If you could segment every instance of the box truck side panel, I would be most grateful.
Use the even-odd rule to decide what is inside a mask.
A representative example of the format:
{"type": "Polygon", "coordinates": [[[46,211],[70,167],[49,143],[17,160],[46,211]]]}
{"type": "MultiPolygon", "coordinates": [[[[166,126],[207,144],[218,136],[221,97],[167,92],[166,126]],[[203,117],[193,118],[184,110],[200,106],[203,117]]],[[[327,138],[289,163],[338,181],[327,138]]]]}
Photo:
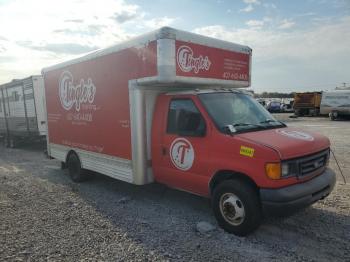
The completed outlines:
{"type": "Polygon", "coordinates": [[[245,53],[222,49],[189,42],[179,41],[177,40],[175,44],[176,48],[176,75],[186,77],[208,78],[225,80],[246,81],[250,81],[250,53],[245,53]]]}
{"type": "MultiPolygon", "coordinates": [[[[44,72],[48,125],[49,143],[54,146],[50,149],[74,148],[80,150],[87,158],[99,155],[103,156],[104,161],[110,161],[116,157],[121,160],[131,160],[131,142],[130,119],[129,94],[128,84],[130,79],[157,76],[156,40],[143,45],[125,49],[89,60],[69,65],[50,71],[44,72]]],[[[61,156],[50,154],[64,162],[64,155],[67,153],[60,151],[61,156]]],[[[102,172],[109,175],[112,171],[102,172]]],[[[91,169],[96,170],[96,167],[91,169]]]]}

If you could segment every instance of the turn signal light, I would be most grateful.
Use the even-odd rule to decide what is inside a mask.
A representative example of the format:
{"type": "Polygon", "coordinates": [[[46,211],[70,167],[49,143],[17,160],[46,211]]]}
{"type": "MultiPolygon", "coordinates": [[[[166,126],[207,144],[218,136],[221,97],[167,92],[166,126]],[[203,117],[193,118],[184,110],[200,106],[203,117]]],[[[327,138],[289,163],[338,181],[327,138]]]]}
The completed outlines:
{"type": "Polygon", "coordinates": [[[281,164],[279,163],[267,163],[265,167],[266,174],[270,179],[274,179],[274,180],[282,178],[281,177],[281,164]]]}

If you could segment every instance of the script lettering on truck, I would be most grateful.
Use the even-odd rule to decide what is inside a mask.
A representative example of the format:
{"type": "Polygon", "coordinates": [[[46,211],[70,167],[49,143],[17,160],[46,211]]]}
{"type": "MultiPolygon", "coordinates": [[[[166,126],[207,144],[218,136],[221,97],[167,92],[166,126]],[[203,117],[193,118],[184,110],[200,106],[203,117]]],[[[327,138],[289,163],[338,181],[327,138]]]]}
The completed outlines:
{"type": "Polygon", "coordinates": [[[200,70],[204,70],[208,71],[210,67],[211,63],[211,62],[208,57],[208,56],[203,57],[202,55],[197,56],[199,57],[194,57],[194,55],[193,51],[189,46],[185,45],[184,45],[180,47],[179,46],[177,53],[177,59],[178,65],[182,71],[186,72],[190,72],[192,70],[197,74],[200,70]]]}
{"type": "Polygon", "coordinates": [[[75,105],[76,111],[80,111],[81,105],[87,103],[92,104],[94,101],[96,91],[96,87],[92,82],[91,78],[87,78],[86,84],[84,79],[81,79],[78,85],[74,85],[73,78],[72,74],[68,71],[64,71],[60,77],[59,86],[59,93],[61,104],[64,109],[68,111],[75,105]]]}
{"type": "Polygon", "coordinates": [[[85,125],[93,121],[93,116],[95,111],[99,110],[99,107],[94,104],[96,92],[96,87],[93,83],[92,78],[87,78],[87,81],[81,78],[77,85],[76,83],[75,85],[73,76],[70,72],[66,70],[61,75],[59,82],[59,95],[61,106],[68,112],[66,115],[66,119],[74,125],[85,125]],[[73,108],[74,110],[70,110],[73,108]]]}

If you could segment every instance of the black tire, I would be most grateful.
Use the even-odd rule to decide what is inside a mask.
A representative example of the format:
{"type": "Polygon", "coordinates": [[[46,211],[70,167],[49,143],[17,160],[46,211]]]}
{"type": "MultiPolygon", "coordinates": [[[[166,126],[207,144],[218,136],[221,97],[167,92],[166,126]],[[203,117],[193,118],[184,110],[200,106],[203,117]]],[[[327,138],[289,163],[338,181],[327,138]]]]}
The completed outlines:
{"type": "Polygon", "coordinates": [[[332,121],[334,121],[336,118],[334,114],[333,113],[332,111],[330,114],[329,112],[329,119],[332,121]]]}
{"type": "Polygon", "coordinates": [[[67,168],[67,166],[65,162],[61,162],[61,169],[63,170],[67,168]]]}
{"type": "Polygon", "coordinates": [[[247,183],[241,180],[225,180],[215,187],[214,190],[212,200],[212,206],[214,214],[218,222],[219,226],[228,232],[240,236],[245,236],[257,229],[261,223],[262,219],[262,213],[261,206],[258,194],[254,188],[247,183]],[[244,215],[240,218],[234,219],[236,215],[242,212],[243,207],[244,215]],[[232,205],[232,201],[236,203],[236,208],[232,205]],[[232,218],[232,213],[235,216],[232,218]]]}
{"type": "Polygon", "coordinates": [[[74,182],[82,182],[86,180],[87,178],[87,176],[83,169],[81,168],[81,164],[79,159],[77,155],[75,153],[71,153],[68,158],[67,163],[69,174],[71,178],[74,182]]]}

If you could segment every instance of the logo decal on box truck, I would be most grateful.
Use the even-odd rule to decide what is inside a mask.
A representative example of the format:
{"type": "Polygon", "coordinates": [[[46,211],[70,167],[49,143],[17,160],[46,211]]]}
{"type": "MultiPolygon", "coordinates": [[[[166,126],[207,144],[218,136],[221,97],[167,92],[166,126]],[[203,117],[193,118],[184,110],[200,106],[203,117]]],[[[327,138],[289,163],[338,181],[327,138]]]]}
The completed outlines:
{"type": "Polygon", "coordinates": [[[92,81],[89,77],[85,83],[85,79],[81,79],[79,84],[74,87],[73,76],[69,71],[64,71],[61,75],[59,82],[59,91],[60,101],[63,108],[68,111],[75,105],[76,111],[80,111],[81,104],[87,103],[92,104],[94,101],[96,90],[96,88],[92,81]]]}
{"type": "Polygon", "coordinates": [[[177,55],[177,62],[180,69],[184,72],[189,72],[193,70],[197,74],[200,70],[204,70],[208,71],[209,70],[211,65],[211,61],[209,60],[208,56],[203,57],[202,55],[197,56],[199,57],[194,57],[194,53],[192,49],[185,45],[183,45],[178,48],[177,55]]]}
{"type": "Polygon", "coordinates": [[[188,170],[192,167],[195,155],[194,150],[191,144],[187,139],[183,138],[176,138],[172,143],[170,149],[170,154],[171,160],[175,167],[179,169],[184,171],[188,170]]]}
{"type": "Polygon", "coordinates": [[[304,132],[299,131],[283,130],[276,130],[276,133],[278,133],[282,135],[297,139],[308,141],[312,141],[315,139],[312,136],[304,132]]]}

